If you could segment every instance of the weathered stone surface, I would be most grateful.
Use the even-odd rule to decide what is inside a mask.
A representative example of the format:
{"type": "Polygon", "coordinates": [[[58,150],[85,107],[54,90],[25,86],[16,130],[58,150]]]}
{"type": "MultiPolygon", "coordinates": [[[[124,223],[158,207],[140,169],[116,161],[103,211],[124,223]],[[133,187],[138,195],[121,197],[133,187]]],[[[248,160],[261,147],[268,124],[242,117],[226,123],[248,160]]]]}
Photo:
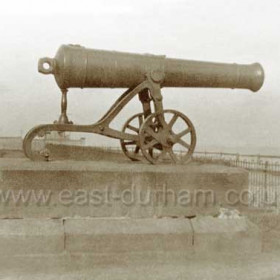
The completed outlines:
{"type": "Polygon", "coordinates": [[[262,249],[262,242],[261,233],[258,227],[246,218],[242,217],[239,219],[222,219],[211,217],[199,217],[191,220],[194,233],[194,248],[195,252],[211,253],[216,252],[216,253],[221,252],[232,254],[237,253],[260,253],[262,249]]]}
{"type": "Polygon", "coordinates": [[[6,257],[0,261],[0,279],[9,280],[89,280],[101,280],[105,279],[124,280],[124,279],[135,280],[143,279],[148,280],[168,280],[172,279],[185,280],[199,280],[203,279],[212,280],[244,280],[278,280],[280,275],[279,254],[256,254],[249,256],[245,254],[239,255],[190,255],[182,257],[171,255],[167,258],[161,258],[155,259],[154,255],[151,257],[147,256],[139,258],[131,255],[129,257],[120,255],[109,261],[101,256],[97,256],[93,254],[72,254],[54,255],[38,255],[28,256],[6,257]]]}
{"type": "Polygon", "coordinates": [[[265,210],[262,210],[262,212],[258,211],[254,211],[250,213],[246,214],[248,215],[248,219],[250,220],[258,226],[262,234],[262,248],[263,252],[267,252],[276,251],[280,252],[280,216],[279,214],[266,212],[265,210]]]}
{"type": "Polygon", "coordinates": [[[158,253],[163,252],[168,255],[170,252],[183,251],[187,251],[191,252],[192,248],[192,242],[193,234],[189,219],[178,219],[164,218],[162,219],[67,219],[65,222],[65,239],[66,237],[65,249],[70,252],[81,253],[89,252],[99,254],[112,253],[110,254],[123,253],[141,253],[154,252],[158,253]]]}
{"type": "Polygon", "coordinates": [[[1,254],[4,255],[37,254],[55,254],[62,253],[64,249],[64,234],[63,225],[61,220],[31,219],[0,219],[0,242],[1,254]]]}
{"type": "Polygon", "coordinates": [[[0,161],[0,218],[48,217],[57,218],[80,216],[78,217],[130,217],[145,218],[157,216],[192,216],[199,213],[206,214],[216,214],[221,204],[226,207],[226,193],[230,190],[234,190],[237,195],[248,188],[248,173],[241,169],[215,165],[204,164],[200,165],[194,163],[184,166],[172,166],[168,165],[154,166],[147,164],[106,162],[102,161],[70,161],[32,162],[27,159],[6,159],[0,161]],[[45,201],[38,199],[40,193],[45,195],[45,201]],[[203,204],[204,195],[207,199],[207,203],[203,204]],[[213,202],[211,192],[214,194],[215,199],[213,202]],[[26,201],[22,202],[22,195],[26,201]]]}

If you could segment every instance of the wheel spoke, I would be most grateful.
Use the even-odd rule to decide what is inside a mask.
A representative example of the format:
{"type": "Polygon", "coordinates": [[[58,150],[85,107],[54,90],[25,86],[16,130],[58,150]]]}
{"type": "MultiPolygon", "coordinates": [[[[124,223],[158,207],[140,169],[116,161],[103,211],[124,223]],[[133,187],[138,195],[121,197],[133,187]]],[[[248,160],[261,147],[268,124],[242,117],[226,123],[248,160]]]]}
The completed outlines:
{"type": "MultiPolygon", "coordinates": [[[[139,140],[131,140],[121,139],[120,141],[122,150],[126,156],[130,159],[134,161],[137,161],[141,160],[142,155],[139,140]]],[[[122,132],[126,133],[139,135],[140,126],[144,121],[143,113],[139,113],[139,114],[134,115],[130,118],[127,121],[124,125],[122,129],[122,132]]]]}
{"type": "Polygon", "coordinates": [[[147,144],[143,146],[143,149],[146,149],[144,150],[152,148],[154,145],[158,143],[158,141],[154,139],[147,144]]]}
{"type": "Polygon", "coordinates": [[[186,135],[192,131],[190,130],[192,129],[188,128],[184,130],[178,134],[176,134],[176,138],[180,138],[186,135]]]}
{"type": "Polygon", "coordinates": [[[178,117],[177,113],[176,115],[175,113],[172,118],[168,124],[169,129],[171,129],[175,123],[178,117]]]}
{"type": "Polygon", "coordinates": [[[148,151],[150,156],[153,157],[153,148],[150,148],[149,151],[148,151]]]}
{"type": "Polygon", "coordinates": [[[140,128],[143,122],[143,115],[139,115],[138,118],[139,122],[139,126],[140,128]]]}
{"type": "Polygon", "coordinates": [[[188,149],[190,148],[190,144],[189,144],[184,141],[185,140],[179,139],[177,143],[182,145],[183,146],[188,149]]]}
{"type": "Polygon", "coordinates": [[[127,125],[127,128],[137,133],[139,133],[139,129],[133,126],[129,125],[127,125]]]}
{"type": "Polygon", "coordinates": [[[172,149],[170,149],[169,152],[169,154],[171,158],[174,162],[177,162],[177,158],[172,149]]]}

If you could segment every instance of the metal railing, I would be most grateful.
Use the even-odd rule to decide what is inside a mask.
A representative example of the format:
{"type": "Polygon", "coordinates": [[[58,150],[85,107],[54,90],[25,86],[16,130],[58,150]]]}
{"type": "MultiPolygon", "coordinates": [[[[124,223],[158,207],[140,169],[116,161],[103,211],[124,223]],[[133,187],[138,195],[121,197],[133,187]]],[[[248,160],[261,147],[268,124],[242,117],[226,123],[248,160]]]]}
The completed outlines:
{"type": "Polygon", "coordinates": [[[208,163],[223,164],[229,166],[238,167],[243,168],[249,171],[249,192],[252,197],[251,200],[251,205],[255,207],[261,208],[265,208],[276,209],[276,210],[280,209],[280,163],[276,160],[280,160],[280,157],[276,156],[258,155],[251,155],[224,153],[196,152],[193,157],[194,160],[198,162],[208,163]]]}

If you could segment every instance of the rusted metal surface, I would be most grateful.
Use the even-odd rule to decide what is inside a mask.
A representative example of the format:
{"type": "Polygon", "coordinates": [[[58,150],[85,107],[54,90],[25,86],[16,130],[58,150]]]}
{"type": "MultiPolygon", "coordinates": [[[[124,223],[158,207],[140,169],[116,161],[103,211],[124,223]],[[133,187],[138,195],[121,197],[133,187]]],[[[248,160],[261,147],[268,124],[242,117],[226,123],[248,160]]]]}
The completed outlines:
{"type": "Polygon", "coordinates": [[[132,160],[140,160],[145,159],[154,164],[167,162],[182,163],[189,161],[195,148],[196,142],[195,128],[189,118],[183,114],[174,110],[164,110],[162,100],[161,87],[196,87],[241,88],[256,91],[260,89],[264,80],[264,72],[260,64],[242,65],[205,62],[166,58],[165,56],[145,55],[88,49],[77,45],[62,45],[54,58],[43,58],[39,60],[38,71],[44,74],[53,74],[62,93],[61,108],[61,115],[58,121],[52,124],[38,126],[29,131],[24,140],[24,147],[25,155],[32,159],[42,159],[42,153],[32,150],[32,141],[38,136],[42,137],[51,131],[65,132],[64,131],[95,133],[113,138],[120,139],[122,148],[126,156],[132,160]],[[90,125],[75,125],[67,119],[67,92],[69,88],[101,88],[128,88],[115,102],[104,116],[97,123],[90,125]],[[124,125],[121,132],[109,126],[126,104],[137,94],[143,108],[143,112],[132,116],[124,125]],[[174,153],[174,149],[182,149],[180,157],[174,153]]]}

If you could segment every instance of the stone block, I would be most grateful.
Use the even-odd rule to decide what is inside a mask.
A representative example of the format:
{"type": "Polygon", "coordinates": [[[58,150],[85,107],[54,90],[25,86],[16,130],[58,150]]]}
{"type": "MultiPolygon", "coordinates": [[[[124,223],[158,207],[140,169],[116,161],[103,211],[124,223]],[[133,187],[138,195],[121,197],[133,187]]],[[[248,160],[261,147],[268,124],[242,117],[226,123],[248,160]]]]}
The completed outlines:
{"type": "Polygon", "coordinates": [[[64,234],[63,225],[61,220],[33,219],[0,219],[0,241],[1,255],[15,255],[38,254],[55,254],[62,253],[64,249],[64,234]]]}
{"type": "Polygon", "coordinates": [[[66,241],[65,246],[66,250],[71,253],[83,253],[88,252],[97,254],[136,253],[146,253],[151,252],[168,254],[170,252],[183,251],[191,251],[193,234],[189,219],[173,219],[169,218],[157,219],[98,219],[67,219],[65,222],[66,241]]]}
{"type": "Polygon", "coordinates": [[[249,219],[258,226],[261,231],[262,235],[262,248],[263,252],[273,252],[280,251],[280,215],[276,213],[271,213],[267,212],[263,209],[261,213],[259,210],[256,214],[252,212],[248,214],[248,219],[249,219]]]}
{"type": "Polygon", "coordinates": [[[192,225],[194,232],[194,248],[195,252],[210,253],[221,253],[236,254],[251,253],[253,254],[261,252],[262,246],[261,233],[258,227],[246,218],[242,217],[239,219],[222,219],[206,216],[208,217],[198,217],[191,220],[192,225]]]}

